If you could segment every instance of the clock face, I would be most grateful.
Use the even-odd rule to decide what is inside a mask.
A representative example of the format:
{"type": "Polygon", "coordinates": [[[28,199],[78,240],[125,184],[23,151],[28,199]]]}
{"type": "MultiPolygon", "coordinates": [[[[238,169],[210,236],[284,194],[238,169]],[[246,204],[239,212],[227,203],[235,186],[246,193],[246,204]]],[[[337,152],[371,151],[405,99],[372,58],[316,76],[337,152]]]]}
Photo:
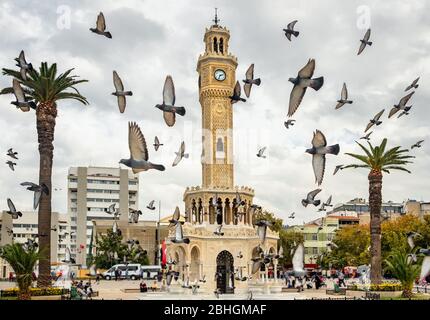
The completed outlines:
{"type": "Polygon", "coordinates": [[[219,81],[221,81],[225,80],[226,76],[225,72],[223,70],[219,69],[217,69],[214,74],[215,79],[219,81]]]}

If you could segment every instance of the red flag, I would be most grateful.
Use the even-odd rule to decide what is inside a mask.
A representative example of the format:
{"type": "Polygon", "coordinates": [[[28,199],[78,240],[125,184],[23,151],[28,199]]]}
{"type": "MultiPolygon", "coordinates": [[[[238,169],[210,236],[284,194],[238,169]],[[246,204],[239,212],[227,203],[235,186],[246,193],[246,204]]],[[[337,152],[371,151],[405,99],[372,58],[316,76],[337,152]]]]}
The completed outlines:
{"type": "Polygon", "coordinates": [[[161,248],[162,254],[162,264],[164,267],[167,263],[166,247],[166,245],[165,240],[163,240],[162,243],[162,250],[161,248]]]}

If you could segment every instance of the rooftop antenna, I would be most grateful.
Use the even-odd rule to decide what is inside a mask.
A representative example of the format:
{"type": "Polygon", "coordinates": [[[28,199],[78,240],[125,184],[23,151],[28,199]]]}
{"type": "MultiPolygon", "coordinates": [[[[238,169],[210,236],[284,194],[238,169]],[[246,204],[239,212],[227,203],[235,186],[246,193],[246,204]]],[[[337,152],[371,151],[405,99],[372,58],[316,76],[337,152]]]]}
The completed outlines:
{"type": "Polygon", "coordinates": [[[218,25],[218,21],[219,23],[220,19],[218,19],[217,12],[217,8],[215,8],[215,17],[212,21],[214,22],[217,27],[218,25]]]}

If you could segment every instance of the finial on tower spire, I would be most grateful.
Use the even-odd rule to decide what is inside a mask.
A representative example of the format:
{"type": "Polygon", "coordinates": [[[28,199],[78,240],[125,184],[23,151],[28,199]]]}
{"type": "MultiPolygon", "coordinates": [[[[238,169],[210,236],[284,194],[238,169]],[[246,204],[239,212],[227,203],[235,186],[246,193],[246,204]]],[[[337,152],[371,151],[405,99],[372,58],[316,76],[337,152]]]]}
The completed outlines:
{"type": "Polygon", "coordinates": [[[215,24],[217,26],[219,21],[221,20],[219,18],[218,20],[217,12],[217,8],[215,8],[215,16],[214,20],[212,20],[215,24]]]}

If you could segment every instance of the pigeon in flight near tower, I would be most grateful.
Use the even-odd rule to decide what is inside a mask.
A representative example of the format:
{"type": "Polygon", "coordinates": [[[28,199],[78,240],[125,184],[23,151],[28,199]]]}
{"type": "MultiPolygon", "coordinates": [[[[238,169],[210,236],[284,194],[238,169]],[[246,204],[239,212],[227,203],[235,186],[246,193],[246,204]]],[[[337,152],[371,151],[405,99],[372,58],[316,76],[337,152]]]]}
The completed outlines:
{"type": "Polygon", "coordinates": [[[312,79],[315,67],[315,59],[309,59],[308,63],[299,71],[296,78],[289,78],[289,81],[293,83],[294,85],[290,95],[289,104],[288,117],[290,117],[295,113],[299,106],[305,94],[307,88],[310,87],[317,91],[323,86],[324,81],[324,77],[321,77],[312,79]]]}
{"type": "Polygon", "coordinates": [[[337,155],[340,150],[339,143],[331,146],[327,146],[326,138],[322,132],[318,130],[316,130],[313,136],[312,143],[312,148],[306,150],[306,152],[312,155],[312,164],[316,182],[319,186],[322,183],[325,170],[326,158],[326,154],[330,154],[337,155]]]}
{"type": "Polygon", "coordinates": [[[371,40],[370,42],[369,40],[371,32],[371,31],[370,27],[366,32],[363,39],[359,41],[361,42],[357,56],[358,55],[360,55],[367,45],[371,46],[372,44],[371,40]]]}
{"type": "Polygon", "coordinates": [[[121,159],[119,163],[123,164],[131,168],[134,174],[142,171],[146,171],[150,169],[155,169],[163,172],[166,168],[162,165],[156,164],[149,162],[149,156],[147,148],[145,139],[138,125],[134,122],[129,122],[129,141],[130,159],[121,159]]]}
{"type": "Polygon", "coordinates": [[[254,64],[251,64],[247,71],[246,72],[246,79],[242,81],[245,83],[244,86],[244,91],[247,98],[249,98],[252,86],[254,84],[258,86],[261,84],[261,80],[260,78],[254,79],[254,64]]]}
{"type": "Polygon", "coordinates": [[[49,188],[43,183],[40,185],[30,182],[24,182],[20,185],[27,187],[26,189],[30,191],[33,191],[34,193],[33,209],[36,210],[39,205],[42,194],[43,193],[47,195],[49,195],[49,188]]]}
{"type": "Polygon", "coordinates": [[[242,98],[241,97],[241,87],[239,81],[237,81],[235,86],[233,92],[232,96],[229,96],[230,100],[231,98],[231,103],[233,104],[239,101],[246,102],[246,99],[242,98]]]}
{"type": "Polygon", "coordinates": [[[153,145],[155,149],[155,151],[158,151],[159,147],[164,145],[165,144],[161,144],[157,136],[156,135],[154,139],[154,143],[153,145]]]}
{"type": "Polygon", "coordinates": [[[290,42],[291,40],[291,35],[298,37],[299,33],[299,31],[295,31],[294,28],[295,24],[299,21],[298,20],[294,20],[288,24],[286,29],[283,29],[285,35],[290,42]]]}
{"type": "Polygon", "coordinates": [[[105,17],[104,16],[102,12],[100,12],[97,18],[96,24],[96,28],[90,28],[90,32],[91,31],[99,35],[102,35],[110,39],[113,37],[109,31],[105,31],[106,29],[105,17]]]}
{"type": "Polygon", "coordinates": [[[148,208],[150,210],[155,210],[155,208],[154,204],[155,200],[151,200],[150,203],[145,207],[148,208]]]}
{"type": "Polygon", "coordinates": [[[7,200],[7,204],[9,209],[10,210],[5,213],[12,215],[12,219],[19,219],[17,218],[22,217],[22,212],[16,210],[16,208],[14,204],[11,199],[8,198],[7,200]]]}
{"type": "Polygon", "coordinates": [[[178,151],[179,152],[175,152],[176,156],[176,157],[172,165],[172,166],[176,166],[182,159],[183,158],[188,158],[189,156],[189,154],[187,153],[185,153],[185,144],[183,140],[181,144],[181,145],[178,151]]]}
{"type": "Polygon", "coordinates": [[[163,104],[157,104],[155,107],[163,111],[163,116],[166,124],[170,127],[174,126],[176,119],[176,114],[184,116],[186,112],[185,108],[181,106],[175,106],[176,97],[175,94],[175,89],[172,77],[169,74],[166,78],[163,89],[163,104]]]}

